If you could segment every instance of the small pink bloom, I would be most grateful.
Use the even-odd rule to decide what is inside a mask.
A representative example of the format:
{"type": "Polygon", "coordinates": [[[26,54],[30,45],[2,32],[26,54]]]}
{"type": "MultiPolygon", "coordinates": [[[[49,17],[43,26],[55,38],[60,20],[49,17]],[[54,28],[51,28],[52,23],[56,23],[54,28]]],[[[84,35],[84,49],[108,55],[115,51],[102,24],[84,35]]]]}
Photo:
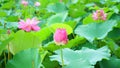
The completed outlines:
{"type": "Polygon", "coordinates": [[[62,2],[62,0],[58,0],[61,2],[62,2]]]}
{"type": "Polygon", "coordinates": [[[35,2],[35,6],[37,7],[41,5],[40,2],[35,2]]]}
{"type": "Polygon", "coordinates": [[[54,34],[54,40],[57,45],[62,45],[67,44],[68,40],[66,29],[60,28],[58,28],[54,34]]]}
{"type": "Polygon", "coordinates": [[[7,31],[8,36],[9,35],[10,35],[11,32],[9,28],[7,31]]]}
{"type": "Polygon", "coordinates": [[[102,10],[98,10],[92,14],[94,15],[92,16],[94,20],[106,20],[107,14],[101,9],[102,10]]]}
{"type": "Polygon", "coordinates": [[[26,21],[22,20],[19,20],[21,21],[17,24],[19,24],[18,28],[24,30],[28,32],[32,30],[35,31],[41,30],[40,29],[40,28],[37,24],[40,22],[35,18],[29,19],[29,17],[26,21]]]}
{"type": "Polygon", "coordinates": [[[25,6],[29,5],[28,4],[28,1],[22,0],[21,3],[22,4],[25,6]]]}

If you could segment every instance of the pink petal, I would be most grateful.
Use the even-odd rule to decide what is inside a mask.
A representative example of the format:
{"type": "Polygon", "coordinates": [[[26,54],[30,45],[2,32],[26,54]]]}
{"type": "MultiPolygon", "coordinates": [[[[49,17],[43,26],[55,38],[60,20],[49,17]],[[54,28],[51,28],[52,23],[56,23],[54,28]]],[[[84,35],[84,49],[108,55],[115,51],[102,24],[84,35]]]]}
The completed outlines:
{"type": "Polygon", "coordinates": [[[28,32],[31,31],[31,26],[27,25],[29,26],[27,26],[23,28],[22,29],[28,32]]]}
{"type": "Polygon", "coordinates": [[[40,6],[40,2],[35,2],[35,6],[37,7],[40,6]]]}
{"type": "Polygon", "coordinates": [[[31,21],[33,25],[37,25],[40,21],[39,21],[35,18],[34,17],[31,21]]]}
{"type": "Polygon", "coordinates": [[[92,17],[93,17],[94,20],[98,20],[98,17],[96,12],[94,12],[92,17]]]}
{"type": "Polygon", "coordinates": [[[33,25],[31,26],[32,30],[36,31],[40,30],[40,27],[36,25],[33,25]]]}
{"type": "Polygon", "coordinates": [[[21,21],[17,23],[19,24],[18,28],[23,28],[25,25],[25,23],[22,19],[21,21]]]}
{"type": "Polygon", "coordinates": [[[25,6],[29,5],[28,4],[28,1],[22,0],[21,3],[22,4],[25,6]]]}
{"type": "Polygon", "coordinates": [[[28,18],[26,21],[26,24],[30,24],[31,22],[32,21],[28,18]]]}

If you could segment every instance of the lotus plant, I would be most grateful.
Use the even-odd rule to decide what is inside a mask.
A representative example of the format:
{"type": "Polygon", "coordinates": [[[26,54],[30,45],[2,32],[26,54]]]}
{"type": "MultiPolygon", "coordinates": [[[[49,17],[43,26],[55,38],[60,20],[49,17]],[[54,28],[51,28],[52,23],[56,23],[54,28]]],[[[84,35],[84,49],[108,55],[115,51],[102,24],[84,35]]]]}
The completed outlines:
{"type": "Polygon", "coordinates": [[[63,53],[61,45],[64,45],[68,43],[68,39],[66,29],[60,28],[58,28],[54,34],[54,41],[56,44],[57,45],[61,46],[60,47],[61,55],[62,67],[64,66],[63,53]]]}

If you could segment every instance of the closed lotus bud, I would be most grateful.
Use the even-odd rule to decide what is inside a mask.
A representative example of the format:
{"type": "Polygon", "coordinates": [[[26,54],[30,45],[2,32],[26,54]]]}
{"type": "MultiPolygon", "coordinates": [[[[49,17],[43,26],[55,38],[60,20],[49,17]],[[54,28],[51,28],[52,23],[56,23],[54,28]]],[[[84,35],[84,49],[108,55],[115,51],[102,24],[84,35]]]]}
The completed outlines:
{"type": "Polygon", "coordinates": [[[66,29],[60,28],[58,28],[54,34],[54,42],[58,45],[63,45],[67,44],[68,40],[66,29]]]}

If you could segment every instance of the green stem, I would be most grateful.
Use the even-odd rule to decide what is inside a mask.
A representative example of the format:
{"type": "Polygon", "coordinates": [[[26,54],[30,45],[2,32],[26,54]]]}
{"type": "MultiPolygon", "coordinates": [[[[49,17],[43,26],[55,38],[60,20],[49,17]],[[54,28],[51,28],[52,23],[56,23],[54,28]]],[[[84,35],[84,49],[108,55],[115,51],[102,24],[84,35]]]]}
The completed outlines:
{"type": "Polygon", "coordinates": [[[6,56],[4,51],[4,62],[6,66],[6,56]]]}
{"type": "Polygon", "coordinates": [[[28,10],[29,12],[29,16],[31,19],[31,15],[30,17],[31,13],[31,8],[33,8],[29,6],[28,10]]]}
{"type": "MultiPolygon", "coordinates": [[[[11,57],[10,52],[10,47],[8,42],[8,60],[10,60],[10,55],[11,57]]],[[[11,33],[7,32],[9,38],[9,34],[11,33]]],[[[9,32],[9,29],[8,30],[9,32]]]]}
{"type": "Polygon", "coordinates": [[[32,68],[34,68],[34,65],[35,67],[34,61],[32,61],[32,68]]]}
{"type": "Polygon", "coordinates": [[[10,60],[10,53],[9,42],[8,45],[8,60],[10,60]]]}
{"type": "Polygon", "coordinates": [[[75,36],[72,32],[73,38],[75,38],[75,36]]]}
{"type": "Polygon", "coordinates": [[[62,67],[64,66],[63,54],[62,47],[60,47],[61,55],[62,67]]]}

